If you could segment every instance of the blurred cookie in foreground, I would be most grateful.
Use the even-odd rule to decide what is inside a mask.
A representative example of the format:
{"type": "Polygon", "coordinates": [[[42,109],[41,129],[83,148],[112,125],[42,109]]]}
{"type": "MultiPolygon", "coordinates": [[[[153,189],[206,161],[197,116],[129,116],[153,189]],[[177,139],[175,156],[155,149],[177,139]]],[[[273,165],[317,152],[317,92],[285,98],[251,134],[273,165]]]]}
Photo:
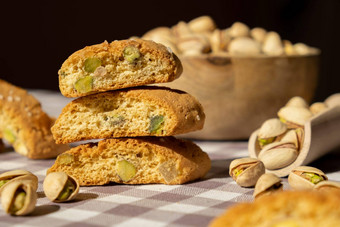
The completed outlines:
{"type": "Polygon", "coordinates": [[[5,146],[1,138],[0,139],[0,153],[3,152],[4,152],[5,148],[5,146]]]}
{"type": "Polygon", "coordinates": [[[18,153],[32,159],[46,159],[55,157],[69,148],[67,145],[57,145],[54,140],[50,128],[54,123],[54,119],[50,118],[42,109],[39,101],[25,90],[15,86],[5,81],[0,80],[0,138],[2,138],[14,147],[14,150],[18,153]]]}
{"type": "Polygon", "coordinates": [[[110,139],[102,140],[97,143],[90,143],[77,146],[58,156],[55,163],[47,172],[64,172],[76,179],[81,186],[98,185],[103,185],[112,182],[127,184],[149,184],[153,183],[162,184],[181,184],[204,177],[211,167],[211,162],[208,155],[192,142],[188,140],[181,140],[174,137],[146,137],[142,138],[128,138],[110,139]]]}
{"type": "Polygon", "coordinates": [[[247,226],[258,227],[306,227],[320,227],[318,226],[329,227],[340,226],[340,192],[336,191],[325,193],[309,190],[311,191],[285,191],[276,193],[258,198],[252,203],[246,203],[238,204],[230,208],[223,214],[215,219],[210,223],[210,227],[228,226],[229,227],[243,227],[247,226]]]}

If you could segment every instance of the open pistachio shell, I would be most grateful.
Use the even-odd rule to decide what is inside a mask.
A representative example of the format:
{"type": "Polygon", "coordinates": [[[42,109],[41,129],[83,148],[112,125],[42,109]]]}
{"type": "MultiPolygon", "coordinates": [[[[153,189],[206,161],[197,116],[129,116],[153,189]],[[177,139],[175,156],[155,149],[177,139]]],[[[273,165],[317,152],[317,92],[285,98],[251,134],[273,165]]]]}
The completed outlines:
{"type": "Polygon", "coordinates": [[[304,108],[300,107],[284,106],[286,107],[283,107],[279,110],[278,115],[281,121],[283,121],[283,123],[287,124],[288,128],[290,128],[303,127],[306,122],[312,117],[312,114],[309,109],[304,108]]]}
{"type": "Polygon", "coordinates": [[[277,118],[274,118],[267,120],[264,122],[259,130],[258,135],[258,139],[261,147],[262,146],[263,146],[274,141],[274,140],[277,136],[281,135],[286,132],[287,128],[287,126],[278,119],[277,118]]]}
{"type": "Polygon", "coordinates": [[[256,183],[253,195],[256,199],[257,198],[266,194],[266,195],[271,194],[278,191],[282,191],[283,190],[283,186],[281,182],[281,179],[274,174],[270,173],[266,173],[261,176],[256,183]]]}
{"type": "Polygon", "coordinates": [[[306,190],[313,189],[317,183],[318,184],[320,182],[328,179],[324,172],[316,168],[308,166],[300,166],[295,168],[291,171],[291,172],[288,177],[288,182],[290,186],[294,189],[301,190],[306,190]]]}
{"type": "Polygon", "coordinates": [[[266,145],[260,152],[258,157],[264,164],[266,169],[271,170],[279,169],[285,167],[289,165],[297,159],[298,153],[296,146],[292,143],[283,141],[284,142],[276,142],[266,145]]]}
{"type": "Polygon", "coordinates": [[[265,173],[265,168],[263,164],[260,160],[253,158],[239,158],[241,159],[236,159],[231,162],[229,169],[229,175],[235,180],[237,184],[243,187],[251,187],[255,185],[258,179],[261,175],[265,173]]]}
{"type": "Polygon", "coordinates": [[[69,201],[75,198],[79,191],[79,183],[72,177],[63,172],[52,172],[47,175],[43,183],[43,188],[46,196],[53,202],[62,202],[69,201]]]}
{"type": "Polygon", "coordinates": [[[15,170],[11,171],[5,172],[0,175],[0,194],[2,190],[7,184],[8,184],[14,181],[28,181],[25,183],[31,184],[34,190],[36,191],[38,187],[38,178],[30,172],[25,170],[15,170]]]}
{"type": "Polygon", "coordinates": [[[309,106],[307,102],[301,97],[300,96],[297,96],[293,97],[287,102],[285,106],[288,107],[286,106],[294,107],[309,108],[309,106]]]}
{"type": "Polygon", "coordinates": [[[36,204],[37,198],[37,194],[35,190],[33,188],[31,184],[26,184],[22,182],[16,181],[18,182],[12,182],[5,187],[2,192],[1,201],[2,206],[5,212],[10,214],[13,215],[21,216],[22,215],[26,215],[30,213],[34,210],[36,204]],[[20,198],[18,202],[17,200],[17,196],[21,196],[23,198],[20,198]]]}
{"type": "Polygon", "coordinates": [[[320,182],[315,185],[314,189],[327,192],[335,190],[338,191],[340,191],[340,182],[324,180],[320,182]]]}
{"type": "Polygon", "coordinates": [[[295,128],[297,129],[292,129],[288,131],[287,132],[287,133],[282,136],[280,141],[283,142],[289,142],[294,143],[297,148],[297,150],[300,150],[302,146],[303,143],[304,131],[302,128],[295,128]]]}

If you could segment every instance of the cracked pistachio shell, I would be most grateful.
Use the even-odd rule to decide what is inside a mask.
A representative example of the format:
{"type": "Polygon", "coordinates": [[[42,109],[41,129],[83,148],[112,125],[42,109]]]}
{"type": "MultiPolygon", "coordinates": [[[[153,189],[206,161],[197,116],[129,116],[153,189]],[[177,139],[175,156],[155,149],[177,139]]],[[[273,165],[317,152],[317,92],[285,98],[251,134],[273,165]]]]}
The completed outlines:
{"type": "Polygon", "coordinates": [[[301,148],[303,143],[304,131],[302,128],[298,128],[296,129],[292,129],[288,131],[282,137],[280,141],[283,142],[290,142],[294,143],[297,148],[297,150],[300,150],[301,148]]]}
{"type": "Polygon", "coordinates": [[[317,102],[313,103],[310,107],[311,108],[309,108],[313,115],[315,115],[324,111],[328,109],[327,105],[325,103],[321,102],[317,102]]]}
{"type": "Polygon", "coordinates": [[[235,180],[237,184],[243,187],[251,187],[255,185],[258,179],[261,175],[265,173],[265,169],[263,164],[260,160],[253,158],[239,158],[241,159],[236,159],[231,162],[229,169],[229,175],[235,180]]]}
{"type": "Polygon", "coordinates": [[[266,169],[271,170],[279,169],[285,167],[289,165],[295,161],[298,155],[298,153],[297,149],[293,143],[289,142],[273,142],[273,143],[266,145],[260,152],[258,156],[259,160],[261,160],[263,163],[266,169]]]}
{"type": "Polygon", "coordinates": [[[276,118],[271,118],[273,119],[266,120],[262,125],[260,129],[259,128],[258,137],[261,139],[270,138],[278,136],[282,134],[287,131],[287,126],[278,119],[276,118]]]}
{"type": "Polygon", "coordinates": [[[303,127],[306,122],[312,117],[312,114],[310,110],[305,108],[299,107],[286,106],[284,107],[283,107],[279,110],[278,115],[281,121],[283,121],[288,127],[289,128],[303,127]]]}
{"type": "Polygon", "coordinates": [[[290,186],[294,189],[300,190],[313,189],[315,186],[315,184],[301,176],[302,173],[311,173],[316,174],[322,177],[324,181],[325,180],[329,180],[328,179],[324,172],[316,168],[308,166],[300,166],[295,168],[290,172],[290,173],[288,177],[288,182],[290,186]]]}
{"type": "Polygon", "coordinates": [[[44,192],[47,197],[48,198],[53,202],[62,202],[69,201],[75,198],[79,191],[79,183],[72,177],[63,172],[50,172],[45,178],[43,185],[44,192]],[[68,181],[73,184],[74,188],[74,190],[66,199],[60,200],[59,201],[58,197],[62,192],[67,184],[68,181]]]}
{"type": "Polygon", "coordinates": [[[325,180],[320,182],[315,185],[314,189],[327,192],[329,191],[333,191],[334,190],[336,191],[340,191],[340,182],[332,181],[325,180]]]}
{"type": "Polygon", "coordinates": [[[298,107],[305,108],[309,108],[309,106],[307,102],[302,97],[298,96],[295,96],[293,97],[287,102],[285,106],[298,107]]]}
{"type": "Polygon", "coordinates": [[[26,215],[30,213],[34,210],[36,204],[37,198],[37,193],[33,188],[31,184],[27,184],[22,182],[12,182],[6,186],[2,191],[1,202],[3,208],[5,212],[17,216],[26,215]],[[18,210],[16,211],[12,211],[11,207],[15,199],[15,193],[18,191],[22,191],[25,193],[25,197],[23,202],[23,206],[18,210]]]}
{"type": "Polygon", "coordinates": [[[270,173],[265,173],[259,178],[255,186],[254,192],[253,195],[256,199],[257,198],[266,194],[267,195],[271,194],[278,191],[282,191],[283,190],[283,186],[281,182],[281,179],[274,174],[270,173]]]}
{"type": "Polygon", "coordinates": [[[14,170],[6,172],[5,172],[0,175],[0,181],[7,180],[8,180],[7,182],[0,187],[0,194],[2,190],[7,184],[8,184],[15,181],[24,181],[32,185],[33,189],[36,191],[38,187],[38,179],[35,175],[28,171],[24,170],[14,170]]]}

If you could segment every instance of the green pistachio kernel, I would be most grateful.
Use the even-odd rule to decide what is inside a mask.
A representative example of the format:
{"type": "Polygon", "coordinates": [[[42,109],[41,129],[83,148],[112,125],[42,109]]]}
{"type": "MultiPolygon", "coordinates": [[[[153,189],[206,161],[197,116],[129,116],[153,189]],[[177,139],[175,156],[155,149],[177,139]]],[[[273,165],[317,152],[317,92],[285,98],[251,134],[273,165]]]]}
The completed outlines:
{"type": "Polygon", "coordinates": [[[233,174],[236,178],[237,177],[245,170],[243,169],[236,169],[234,171],[233,169],[233,174]]]}
{"type": "Polygon", "coordinates": [[[273,138],[262,139],[258,139],[260,146],[262,147],[268,144],[273,142],[275,139],[275,137],[271,137],[273,138]]]}
{"type": "Polygon", "coordinates": [[[287,122],[287,120],[281,117],[279,119],[281,122],[286,124],[287,122]]]}
{"type": "Polygon", "coordinates": [[[141,55],[139,49],[136,47],[132,45],[125,47],[123,51],[123,53],[124,59],[130,63],[133,63],[140,58],[141,55]]]}
{"type": "Polygon", "coordinates": [[[16,138],[16,137],[13,132],[9,129],[7,129],[9,128],[5,129],[3,133],[5,134],[3,135],[5,140],[6,140],[10,143],[13,144],[15,142],[16,138]]]}
{"type": "Polygon", "coordinates": [[[24,191],[19,191],[15,193],[15,197],[11,207],[10,209],[10,213],[15,213],[19,210],[23,208],[25,202],[26,194],[24,191]]]}
{"type": "Polygon", "coordinates": [[[311,173],[304,173],[302,174],[304,177],[305,178],[314,184],[316,184],[324,180],[324,178],[323,177],[318,175],[319,174],[311,173]]]}
{"type": "Polygon", "coordinates": [[[74,156],[72,154],[66,153],[62,153],[64,154],[60,154],[57,158],[57,160],[58,164],[63,165],[69,165],[73,163],[74,161],[74,156]]]}
{"type": "Polygon", "coordinates": [[[73,183],[69,180],[68,180],[65,185],[63,189],[59,195],[58,194],[57,200],[62,201],[64,201],[68,199],[71,194],[75,191],[75,187],[73,183]]]}
{"type": "Polygon", "coordinates": [[[93,73],[96,69],[97,68],[102,64],[100,59],[94,57],[92,58],[87,58],[84,63],[84,69],[86,72],[93,73]]]}
{"type": "Polygon", "coordinates": [[[0,180],[0,188],[9,181],[10,180],[0,180]]]}
{"type": "Polygon", "coordinates": [[[160,115],[155,115],[157,116],[153,116],[150,118],[150,122],[149,131],[151,133],[159,133],[161,129],[164,122],[164,116],[160,115]]]}
{"type": "Polygon", "coordinates": [[[91,76],[86,76],[84,77],[79,79],[75,82],[74,86],[77,91],[81,93],[86,93],[92,91],[93,81],[93,77],[91,76]]]}
{"type": "Polygon", "coordinates": [[[119,177],[120,177],[122,181],[126,182],[130,180],[135,176],[137,171],[136,172],[136,167],[131,163],[125,160],[122,160],[117,162],[117,173],[119,177]]]}

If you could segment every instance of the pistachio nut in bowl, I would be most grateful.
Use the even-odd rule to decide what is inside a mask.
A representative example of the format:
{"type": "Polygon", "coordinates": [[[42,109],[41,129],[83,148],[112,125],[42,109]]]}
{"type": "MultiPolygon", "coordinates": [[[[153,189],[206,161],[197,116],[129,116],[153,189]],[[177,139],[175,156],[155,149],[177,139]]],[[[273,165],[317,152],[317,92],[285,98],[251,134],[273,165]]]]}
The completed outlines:
{"type": "Polygon", "coordinates": [[[241,159],[236,159],[231,162],[230,164],[229,171],[229,175],[234,179],[237,184],[243,187],[251,187],[255,185],[258,179],[261,175],[265,173],[265,169],[264,165],[260,160],[252,158],[239,158],[241,159]]]}
{"type": "Polygon", "coordinates": [[[267,120],[264,122],[259,130],[258,137],[258,139],[260,147],[262,147],[276,140],[278,136],[283,135],[287,130],[287,126],[278,119],[277,118],[273,118],[268,120],[267,120]]]}
{"type": "Polygon", "coordinates": [[[244,23],[236,22],[227,28],[218,28],[211,17],[203,16],[192,20],[187,23],[182,21],[167,29],[163,27],[146,33],[142,38],[154,40],[170,47],[179,57],[183,66],[183,74],[177,79],[167,84],[171,88],[183,90],[195,96],[203,106],[207,116],[203,130],[186,134],[180,137],[211,140],[242,139],[247,139],[259,125],[259,123],[274,117],[278,109],[284,105],[290,97],[300,96],[309,102],[313,98],[317,83],[320,51],[316,48],[306,47],[307,52],[301,52],[299,47],[290,43],[290,48],[286,48],[288,42],[283,42],[279,34],[275,32],[269,32],[262,28],[250,28],[244,23]]]}
{"type": "Polygon", "coordinates": [[[305,190],[314,189],[317,184],[322,181],[328,180],[328,179],[324,172],[316,168],[308,166],[301,166],[294,168],[291,172],[288,177],[288,182],[291,188],[299,190],[305,190]]]}
{"type": "Polygon", "coordinates": [[[38,187],[38,180],[37,176],[26,170],[11,170],[13,171],[8,171],[1,174],[0,175],[0,197],[3,188],[10,183],[16,181],[25,181],[32,186],[34,191],[36,191],[38,187]]]}
{"type": "Polygon", "coordinates": [[[1,202],[4,211],[9,214],[13,215],[18,216],[26,215],[32,212],[35,208],[35,207],[37,200],[37,193],[33,188],[31,184],[28,184],[24,182],[16,181],[10,183],[4,187],[2,191],[1,202]]]}
{"type": "Polygon", "coordinates": [[[272,194],[276,192],[281,191],[283,190],[283,186],[281,182],[282,180],[274,174],[270,173],[265,173],[259,178],[255,186],[255,189],[253,195],[255,199],[256,199],[264,195],[267,195],[272,194]]]}
{"type": "Polygon", "coordinates": [[[53,202],[62,202],[69,201],[75,198],[77,195],[79,191],[79,184],[77,180],[63,172],[50,172],[45,178],[43,185],[44,192],[47,198],[53,202]]]}

